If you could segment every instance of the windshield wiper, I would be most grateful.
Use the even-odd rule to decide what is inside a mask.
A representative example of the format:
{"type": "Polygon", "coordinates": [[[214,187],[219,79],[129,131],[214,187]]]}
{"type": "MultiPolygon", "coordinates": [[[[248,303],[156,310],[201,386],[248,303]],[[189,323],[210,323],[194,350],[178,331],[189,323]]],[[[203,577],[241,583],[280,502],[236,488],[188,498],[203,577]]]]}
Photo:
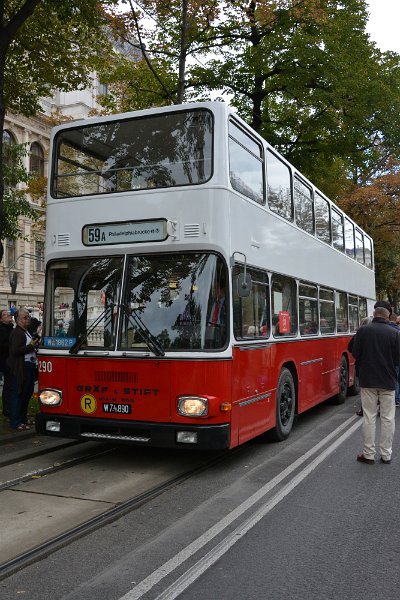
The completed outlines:
{"type": "Polygon", "coordinates": [[[101,321],[105,317],[106,313],[110,310],[109,318],[103,323],[105,328],[111,321],[112,312],[111,309],[116,305],[112,304],[107,306],[103,312],[99,315],[87,330],[86,332],[79,334],[76,341],[69,350],[69,354],[77,354],[81,347],[86,343],[87,343],[88,337],[101,321]]]}
{"type": "Polygon", "coordinates": [[[127,318],[129,323],[134,326],[135,329],[144,342],[148,345],[149,349],[153,351],[156,356],[164,356],[165,352],[163,348],[156,338],[147,327],[136,312],[141,309],[137,308],[133,308],[131,313],[129,309],[125,304],[121,305],[121,306],[127,318]]]}

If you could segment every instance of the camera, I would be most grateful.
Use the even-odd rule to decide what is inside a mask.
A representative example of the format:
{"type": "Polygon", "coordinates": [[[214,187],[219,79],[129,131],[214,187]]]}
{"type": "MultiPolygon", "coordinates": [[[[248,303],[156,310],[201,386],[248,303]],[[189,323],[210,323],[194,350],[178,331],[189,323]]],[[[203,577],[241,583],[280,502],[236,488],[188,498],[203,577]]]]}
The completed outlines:
{"type": "Polygon", "coordinates": [[[40,336],[37,332],[32,335],[32,340],[37,341],[41,340],[40,339],[40,336]]]}

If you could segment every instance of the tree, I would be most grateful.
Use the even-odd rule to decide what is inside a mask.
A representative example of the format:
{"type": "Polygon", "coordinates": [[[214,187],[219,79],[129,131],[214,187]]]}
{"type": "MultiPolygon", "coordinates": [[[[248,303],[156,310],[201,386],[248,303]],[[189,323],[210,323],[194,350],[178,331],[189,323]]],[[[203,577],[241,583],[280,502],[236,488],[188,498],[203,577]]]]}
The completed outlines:
{"type": "Polygon", "coordinates": [[[339,202],[340,206],[374,239],[377,294],[389,299],[394,308],[395,312],[399,312],[400,306],[399,292],[400,288],[400,163],[389,163],[384,174],[376,177],[371,183],[365,186],[359,186],[350,194],[339,202]]]}
{"type": "Polygon", "coordinates": [[[95,63],[98,53],[108,42],[104,28],[106,22],[102,5],[113,5],[116,0],[71,0],[0,0],[0,241],[4,238],[5,227],[4,190],[3,155],[3,138],[4,120],[6,111],[15,111],[29,116],[39,110],[39,98],[50,94],[55,89],[72,90],[86,83],[95,63]]]}
{"type": "Polygon", "coordinates": [[[234,95],[229,103],[237,108],[240,115],[333,199],[337,198],[354,183],[367,181],[382,163],[377,159],[400,155],[400,57],[393,53],[381,54],[369,39],[365,31],[367,19],[366,3],[361,0],[345,0],[339,3],[328,0],[234,1],[228,2],[221,31],[222,40],[219,52],[205,69],[199,66],[192,70],[192,79],[196,75],[200,89],[222,89],[234,95]],[[383,145],[387,155],[382,156],[383,145]]]}
{"type": "Polygon", "coordinates": [[[4,237],[13,239],[17,237],[23,237],[23,233],[19,228],[19,217],[24,216],[37,223],[41,215],[32,205],[26,197],[26,191],[29,190],[31,185],[35,187],[35,177],[27,172],[23,164],[23,157],[27,154],[27,150],[24,145],[12,144],[7,144],[4,148],[4,163],[3,167],[4,171],[4,220],[3,231],[4,237]],[[24,184],[24,189],[19,189],[18,184],[24,184]]]}
{"type": "Polygon", "coordinates": [[[120,56],[102,64],[102,78],[111,84],[111,94],[102,101],[108,110],[128,110],[145,108],[156,105],[177,104],[186,101],[188,64],[209,53],[214,42],[218,20],[221,16],[222,3],[217,0],[209,0],[205,2],[198,0],[143,0],[135,2],[128,0],[129,10],[124,13],[117,11],[110,13],[110,21],[116,34],[123,37],[125,41],[136,53],[136,60],[132,62],[132,56],[120,56]]]}
{"type": "Polygon", "coordinates": [[[131,10],[123,19],[127,31],[134,22],[140,48],[145,49],[147,59],[124,70],[123,102],[114,102],[113,108],[124,106],[124,110],[191,99],[208,98],[217,92],[229,95],[230,103],[246,121],[334,200],[349,192],[356,184],[366,182],[380,170],[390,156],[400,158],[400,57],[394,53],[381,53],[370,40],[365,30],[367,19],[367,8],[365,0],[344,0],[340,3],[331,0],[227,0],[223,3],[170,0],[141,0],[142,16],[133,11],[133,3],[129,2],[131,10]],[[153,19],[158,27],[146,29],[144,17],[153,19]],[[192,16],[199,18],[193,29],[189,25],[192,16]]]}

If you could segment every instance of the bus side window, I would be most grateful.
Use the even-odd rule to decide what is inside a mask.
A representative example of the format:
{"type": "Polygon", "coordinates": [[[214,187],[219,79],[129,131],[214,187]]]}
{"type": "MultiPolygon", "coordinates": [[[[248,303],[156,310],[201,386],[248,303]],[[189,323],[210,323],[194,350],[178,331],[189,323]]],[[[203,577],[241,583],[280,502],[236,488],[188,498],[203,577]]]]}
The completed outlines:
{"type": "Polygon", "coordinates": [[[337,332],[339,333],[348,332],[348,309],[347,294],[343,292],[336,292],[336,312],[337,332]]]}
{"type": "Polygon", "coordinates": [[[267,174],[268,204],[270,209],[274,212],[288,220],[293,220],[293,209],[291,185],[291,175],[289,167],[269,150],[267,152],[267,174]]]}
{"type": "Polygon", "coordinates": [[[367,237],[369,236],[364,235],[364,248],[365,264],[369,269],[373,269],[373,263],[372,242],[370,238],[367,237]]]}
{"type": "Polygon", "coordinates": [[[238,126],[231,120],[229,123],[229,158],[230,180],[233,188],[253,200],[261,204],[264,204],[264,183],[263,150],[261,144],[247,134],[242,128],[238,126]]]}
{"type": "Polygon", "coordinates": [[[294,195],[295,211],[296,223],[300,228],[309,233],[314,235],[314,206],[313,202],[312,189],[306,185],[296,176],[294,182],[294,195]]]}
{"type": "Polygon", "coordinates": [[[337,209],[332,208],[332,230],[333,245],[338,251],[344,252],[344,230],[343,215],[336,210],[337,209]]]}
{"type": "Polygon", "coordinates": [[[297,334],[298,325],[297,308],[297,289],[295,280],[281,275],[273,275],[271,283],[272,317],[273,333],[274,337],[285,336],[292,336],[297,334]]]}
{"type": "Polygon", "coordinates": [[[332,243],[331,242],[331,232],[330,215],[330,211],[329,202],[325,199],[319,194],[315,192],[315,210],[316,230],[316,234],[317,238],[328,244],[332,243]]]}
{"type": "Polygon", "coordinates": [[[364,298],[359,298],[359,326],[363,320],[368,316],[367,307],[367,300],[364,298]]]}
{"type": "Polygon", "coordinates": [[[327,334],[335,332],[335,311],[334,294],[333,290],[327,290],[321,288],[319,295],[319,302],[320,330],[321,334],[327,334]]]}
{"type": "Polygon", "coordinates": [[[359,322],[358,296],[349,296],[349,320],[350,330],[351,332],[355,332],[357,330],[359,322]]]}
{"type": "Polygon", "coordinates": [[[317,287],[306,284],[299,284],[299,310],[300,332],[300,336],[314,335],[318,334],[318,304],[317,287]]]}
{"type": "Polygon", "coordinates": [[[270,331],[269,290],[268,277],[266,273],[254,270],[248,270],[251,276],[252,282],[250,296],[242,298],[237,294],[237,277],[239,273],[243,271],[242,267],[236,267],[233,271],[233,322],[235,339],[251,339],[268,337],[270,331]]]}
{"type": "Polygon", "coordinates": [[[355,260],[355,242],[354,225],[348,220],[350,219],[345,218],[345,251],[346,255],[355,260]]]}

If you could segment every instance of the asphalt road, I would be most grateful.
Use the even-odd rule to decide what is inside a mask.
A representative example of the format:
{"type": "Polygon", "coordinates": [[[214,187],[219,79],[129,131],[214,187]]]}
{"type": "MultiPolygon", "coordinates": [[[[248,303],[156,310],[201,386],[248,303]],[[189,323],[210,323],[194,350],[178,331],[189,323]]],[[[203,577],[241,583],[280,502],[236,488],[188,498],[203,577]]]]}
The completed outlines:
{"type": "Polygon", "coordinates": [[[396,434],[393,463],[386,466],[378,462],[373,466],[357,463],[355,459],[361,447],[361,419],[354,415],[355,399],[350,397],[344,406],[321,406],[300,418],[289,440],[278,445],[256,440],[231,453],[228,458],[161,495],[111,524],[59,550],[43,560],[0,582],[0,598],[22,598],[32,600],[138,600],[182,598],[186,600],[264,599],[313,600],[337,599],[390,600],[399,598],[400,527],[398,506],[400,495],[400,448],[396,434]]]}

